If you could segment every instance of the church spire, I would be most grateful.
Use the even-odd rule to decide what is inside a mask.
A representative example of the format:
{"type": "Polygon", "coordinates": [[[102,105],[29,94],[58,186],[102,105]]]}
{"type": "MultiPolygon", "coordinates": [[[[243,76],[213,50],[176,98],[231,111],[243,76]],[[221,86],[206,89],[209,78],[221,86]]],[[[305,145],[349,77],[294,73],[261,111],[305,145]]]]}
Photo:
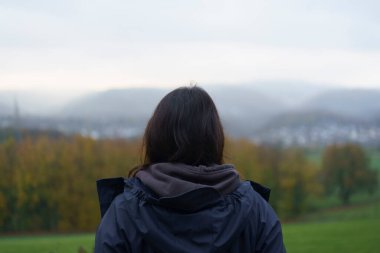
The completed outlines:
{"type": "Polygon", "coordinates": [[[13,113],[13,126],[16,140],[19,140],[21,137],[21,121],[20,110],[18,102],[16,95],[14,98],[13,113]]]}

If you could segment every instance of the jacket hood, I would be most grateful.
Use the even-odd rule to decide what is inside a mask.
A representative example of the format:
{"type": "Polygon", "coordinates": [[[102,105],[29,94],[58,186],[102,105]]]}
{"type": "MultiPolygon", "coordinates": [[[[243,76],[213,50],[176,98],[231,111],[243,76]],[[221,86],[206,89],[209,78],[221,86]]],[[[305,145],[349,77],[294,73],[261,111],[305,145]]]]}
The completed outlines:
{"type": "Polygon", "coordinates": [[[147,187],[160,197],[173,197],[184,194],[184,193],[204,188],[211,188],[223,195],[230,193],[237,188],[240,182],[239,175],[232,164],[227,164],[207,166],[202,165],[194,166],[181,163],[157,163],[146,167],[139,171],[136,175],[142,182],[147,187]]]}

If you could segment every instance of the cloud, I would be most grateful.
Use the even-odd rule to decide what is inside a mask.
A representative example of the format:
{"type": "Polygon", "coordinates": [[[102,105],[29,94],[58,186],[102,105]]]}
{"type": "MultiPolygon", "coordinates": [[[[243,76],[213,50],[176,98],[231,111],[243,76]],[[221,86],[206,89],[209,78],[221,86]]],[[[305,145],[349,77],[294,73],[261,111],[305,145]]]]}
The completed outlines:
{"type": "Polygon", "coordinates": [[[290,0],[286,1],[201,0],[187,1],[125,1],[120,0],[98,1],[70,0],[65,1],[27,0],[0,1],[0,88],[11,87],[83,86],[89,88],[128,85],[183,83],[193,79],[206,82],[236,82],[263,79],[294,79],[317,82],[339,83],[343,85],[380,85],[378,74],[380,45],[380,17],[377,12],[380,7],[380,2],[372,0],[360,1],[339,0],[335,1],[290,0]]]}
{"type": "Polygon", "coordinates": [[[0,77],[0,83],[23,87],[28,83],[31,87],[36,84],[48,87],[52,85],[65,86],[72,86],[101,89],[104,85],[119,86],[159,84],[174,85],[186,83],[192,80],[196,80],[202,83],[218,82],[225,83],[247,82],[255,80],[310,80],[323,83],[333,83],[352,86],[359,85],[373,86],[380,84],[380,77],[376,74],[380,66],[380,53],[358,52],[322,49],[313,51],[304,49],[290,48],[261,47],[247,43],[162,43],[150,44],[132,43],[127,45],[120,44],[104,55],[99,48],[90,46],[86,51],[70,51],[60,50],[26,55],[25,53],[17,54],[13,52],[13,60],[6,70],[0,77]]]}

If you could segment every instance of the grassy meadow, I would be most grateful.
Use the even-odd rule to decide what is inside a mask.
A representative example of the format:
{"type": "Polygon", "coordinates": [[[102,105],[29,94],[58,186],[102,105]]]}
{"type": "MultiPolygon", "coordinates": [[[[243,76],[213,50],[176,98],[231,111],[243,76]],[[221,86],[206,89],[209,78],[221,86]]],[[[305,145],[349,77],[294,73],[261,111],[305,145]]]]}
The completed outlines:
{"type": "Polygon", "coordinates": [[[298,220],[297,222],[287,223],[283,225],[284,238],[288,252],[306,252],[310,253],[317,252],[322,252],[326,253],[333,252],[378,252],[380,248],[379,242],[380,238],[379,230],[380,224],[380,200],[367,204],[358,204],[345,207],[333,208],[305,216],[298,220]]]}
{"type": "Polygon", "coordinates": [[[304,252],[313,253],[322,252],[326,253],[341,252],[349,253],[350,252],[373,253],[378,252],[380,247],[379,245],[380,235],[378,232],[380,224],[380,219],[366,219],[364,220],[353,220],[339,221],[319,222],[305,223],[289,224],[285,225],[283,230],[287,251],[293,253],[304,252]]]}
{"type": "Polygon", "coordinates": [[[94,234],[73,234],[71,235],[50,235],[42,236],[43,235],[30,236],[4,237],[0,238],[0,252],[5,253],[83,253],[87,252],[88,253],[93,251],[94,238],[94,234]]]}

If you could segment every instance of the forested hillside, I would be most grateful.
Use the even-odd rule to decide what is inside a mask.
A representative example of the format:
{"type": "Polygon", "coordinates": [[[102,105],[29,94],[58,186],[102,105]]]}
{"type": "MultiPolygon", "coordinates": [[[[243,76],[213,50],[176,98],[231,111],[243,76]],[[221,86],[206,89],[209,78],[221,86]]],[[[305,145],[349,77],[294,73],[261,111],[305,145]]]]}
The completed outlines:
{"type": "MultiPolygon", "coordinates": [[[[71,231],[94,231],[99,221],[99,209],[95,183],[98,178],[127,176],[130,169],[139,164],[141,145],[140,140],[99,140],[78,136],[49,136],[39,135],[34,137],[28,136],[22,136],[18,139],[8,137],[0,143],[0,222],[0,232],[22,232],[45,231],[66,232],[71,231]]],[[[225,163],[234,163],[242,178],[256,181],[272,188],[270,203],[277,211],[282,219],[294,218],[318,208],[317,203],[325,198],[325,193],[324,169],[316,163],[311,160],[304,150],[293,148],[284,148],[256,145],[244,139],[238,140],[229,139],[226,144],[225,163]]],[[[360,174],[367,175],[366,169],[359,166],[359,171],[351,175],[345,175],[349,178],[360,174]]],[[[375,180],[371,193],[376,195],[377,191],[375,180]]],[[[354,193],[368,190],[356,186],[354,193]]],[[[338,148],[333,152],[339,152],[338,148]]],[[[334,162],[331,158],[330,164],[334,162]]],[[[330,168],[329,173],[333,173],[330,168]]]]}

